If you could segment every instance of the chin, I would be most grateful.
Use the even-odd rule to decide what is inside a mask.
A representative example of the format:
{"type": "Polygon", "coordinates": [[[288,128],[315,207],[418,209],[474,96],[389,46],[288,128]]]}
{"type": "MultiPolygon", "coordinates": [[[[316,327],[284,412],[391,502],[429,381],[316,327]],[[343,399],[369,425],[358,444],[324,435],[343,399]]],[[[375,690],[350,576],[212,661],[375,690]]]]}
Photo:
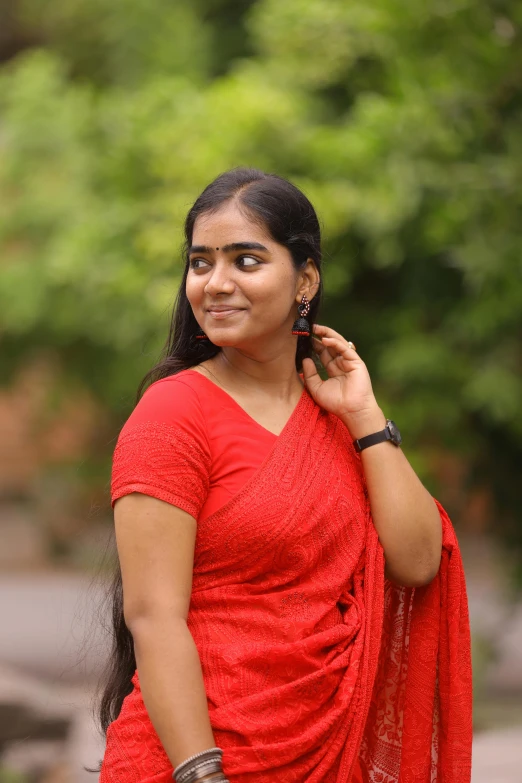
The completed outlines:
{"type": "Polygon", "coordinates": [[[210,340],[215,346],[222,347],[226,347],[230,346],[233,347],[238,344],[238,340],[231,337],[227,337],[222,335],[213,337],[207,332],[206,333],[210,340]]]}

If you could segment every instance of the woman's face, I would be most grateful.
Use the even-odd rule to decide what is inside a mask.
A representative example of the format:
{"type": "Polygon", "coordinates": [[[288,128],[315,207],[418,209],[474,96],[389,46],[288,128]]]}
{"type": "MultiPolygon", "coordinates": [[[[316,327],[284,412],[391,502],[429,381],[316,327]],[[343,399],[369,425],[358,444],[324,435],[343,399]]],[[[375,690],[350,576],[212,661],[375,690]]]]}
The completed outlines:
{"type": "Polygon", "coordinates": [[[251,220],[231,202],[215,213],[200,215],[195,223],[189,257],[189,267],[186,283],[186,293],[197,321],[212,342],[219,346],[250,345],[259,338],[264,342],[268,336],[280,334],[291,337],[291,328],[296,315],[295,305],[302,299],[298,294],[299,278],[288,250],[270,237],[265,229],[251,220]],[[220,313],[212,310],[213,307],[230,309],[220,313]]]}

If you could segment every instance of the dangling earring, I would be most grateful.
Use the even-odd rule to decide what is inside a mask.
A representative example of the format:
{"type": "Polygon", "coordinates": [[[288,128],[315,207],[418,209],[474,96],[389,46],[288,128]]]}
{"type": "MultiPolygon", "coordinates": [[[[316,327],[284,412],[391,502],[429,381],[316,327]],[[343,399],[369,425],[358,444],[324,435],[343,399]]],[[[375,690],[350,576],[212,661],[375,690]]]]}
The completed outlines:
{"type": "Polygon", "coordinates": [[[310,336],[310,325],[304,316],[306,316],[310,309],[310,303],[305,294],[303,295],[301,303],[298,307],[299,316],[294,323],[292,329],[292,334],[302,336],[310,336]]]}
{"type": "Polygon", "coordinates": [[[193,336],[196,341],[202,341],[207,340],[209,339],[205,332],[200,328],[199,328],[195,334],[193,336]]]}

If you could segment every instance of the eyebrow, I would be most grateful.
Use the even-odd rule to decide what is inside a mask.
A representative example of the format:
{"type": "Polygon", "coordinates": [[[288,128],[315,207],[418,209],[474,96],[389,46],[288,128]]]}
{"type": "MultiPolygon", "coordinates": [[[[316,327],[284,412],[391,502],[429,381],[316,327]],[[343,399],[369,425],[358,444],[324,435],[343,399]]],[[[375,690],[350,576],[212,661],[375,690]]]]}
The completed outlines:
{"type": "MultiPolygon", "coordinates": [[[[268,252],[268,249],[262,244],[255,242],[240,242],[228,244],[222,247],[222,251],[226,253],[243,250],[259,250],[268,252]]],[[[207,246],[199,245],[190,246],[189,255],[196,253],[202,253],[211,254],[214,249],[207,246]]]]}

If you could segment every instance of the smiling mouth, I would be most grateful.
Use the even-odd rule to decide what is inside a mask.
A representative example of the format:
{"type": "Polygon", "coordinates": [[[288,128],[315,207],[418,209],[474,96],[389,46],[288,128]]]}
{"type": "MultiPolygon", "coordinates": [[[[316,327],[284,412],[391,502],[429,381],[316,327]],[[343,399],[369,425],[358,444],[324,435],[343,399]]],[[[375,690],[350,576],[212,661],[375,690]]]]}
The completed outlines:
{"type": "Polygon", "coordinates": [[[242,309],[234,308],[224,310],[208,310],[207,312],[214,318],[220,319],[243,311],[242,309]]]}

